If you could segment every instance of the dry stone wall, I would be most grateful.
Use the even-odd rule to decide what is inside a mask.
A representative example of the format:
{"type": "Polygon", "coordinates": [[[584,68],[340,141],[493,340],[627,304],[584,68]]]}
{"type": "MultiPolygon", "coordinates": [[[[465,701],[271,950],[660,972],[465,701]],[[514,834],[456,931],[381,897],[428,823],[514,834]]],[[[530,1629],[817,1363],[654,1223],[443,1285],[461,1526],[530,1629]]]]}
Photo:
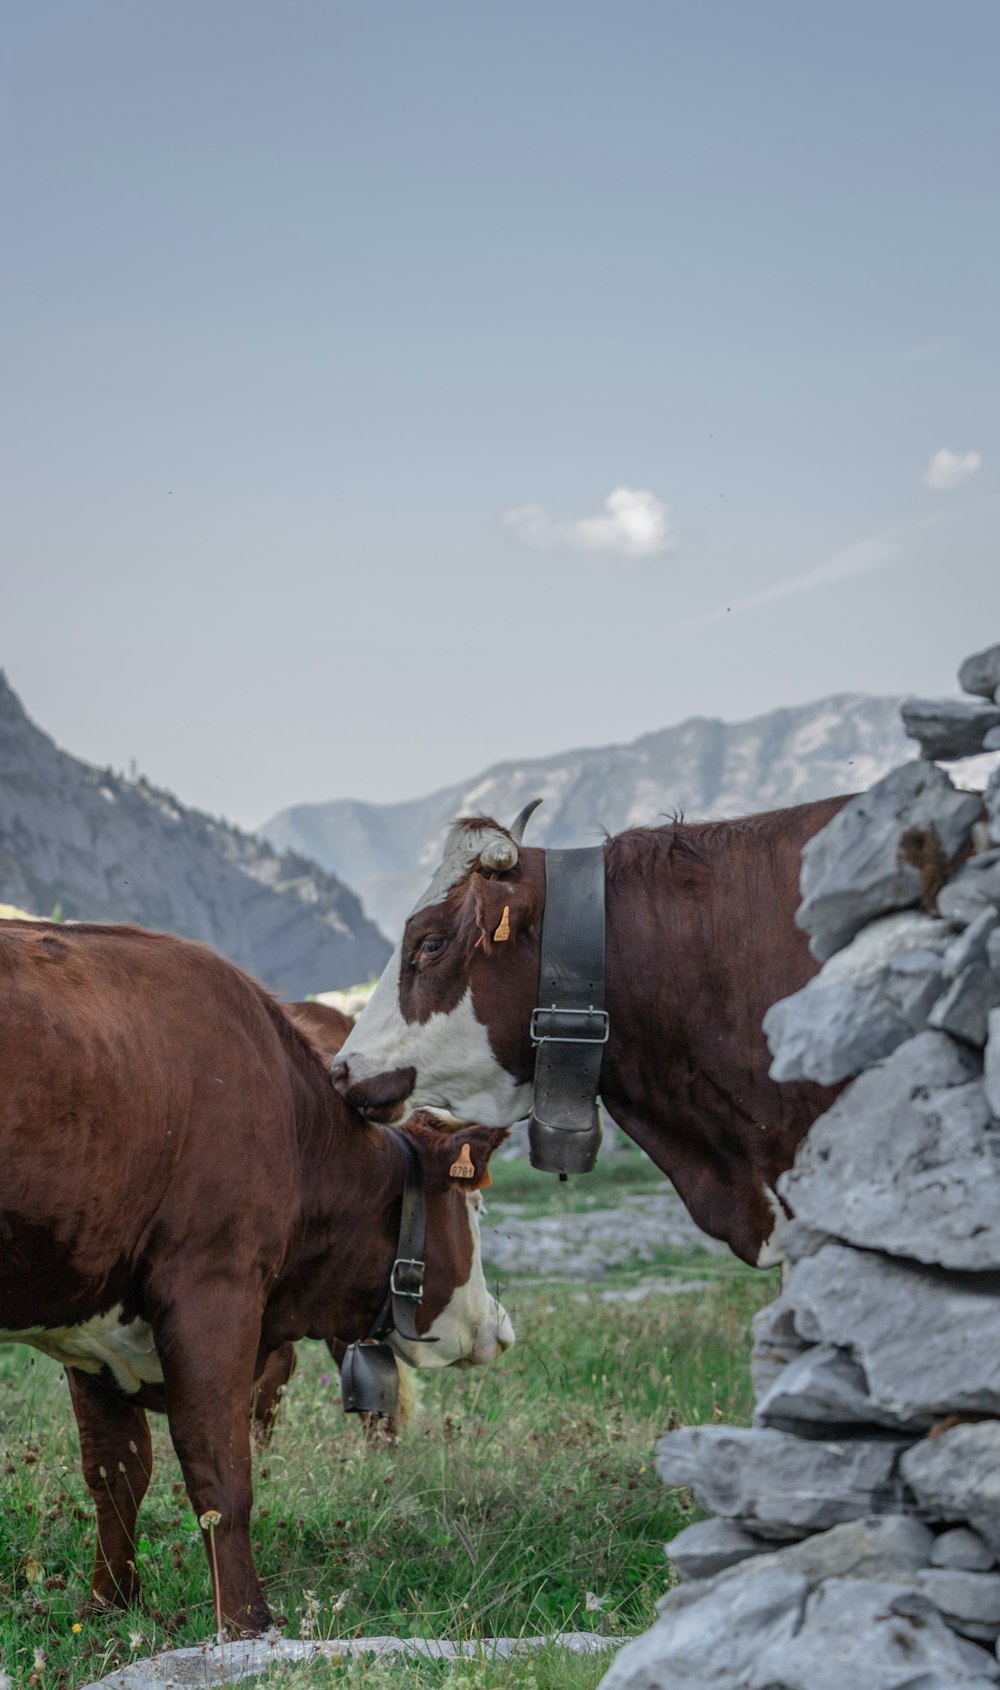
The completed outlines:
{"type": "Polygon", "coordinates": [[[983,1690],[1000,1682],[1000,969],[1000,768],[982,795],[963,792],[934,762],[1000,749],[1000,651],[1000,644],[969,658],[959,670],[964,700],[908,700],[901,716],[922,754],[849,803],[803,853],[799,920],[823,969],[805,989],[771,1008],[765,1022],[776,1078],[850,1083],[808,1135],[779,1189],[791,1215],[780,1232],[786,1266],[780,1296],[755,1321],[752,1366],[756,1407],[751,1429],[699,1425],[671,1433],[658,1444],[657,1469],[665,1484],[688,1487],[712,1518],[689,1526],[667,1548],[680,1582],[661,1600],[659,1623],[620,1653],[601,1690],[949,1690],[983,1690]]]}

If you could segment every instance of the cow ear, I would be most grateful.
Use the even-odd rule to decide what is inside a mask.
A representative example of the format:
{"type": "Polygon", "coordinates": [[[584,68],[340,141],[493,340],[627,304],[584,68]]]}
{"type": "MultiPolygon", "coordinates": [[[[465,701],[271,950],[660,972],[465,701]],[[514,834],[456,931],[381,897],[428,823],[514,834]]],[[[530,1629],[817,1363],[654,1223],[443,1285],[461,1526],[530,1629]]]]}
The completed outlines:
{"type": "Polygon", "coordinates": [[[488,954],[495,946],[513,941],[530,923],[531,901],[523,884],[502,877],[495,879],[478,875],[473,875],[472,892],[477,933],[476,947],[484,949],[488,954]]]}
{"type": "Polygon", "coordinates": [[[492,1184],[488,1165],[491,1155],[509,1134],[509,1128],[489,1128],[478,1126],[462,1130],[449,1136],[448,1142],[452,1159],[448,1166],[448,1184],[469,1192],[480,1190],[492,1184]]]}
{"type": "MultiPolygon", "coordinates": [[[[509,1135],[509,1127],[491,1128],[470,1124],[450,1132],[442,1132],[439,1127],[422,1136],[425,1179],[427,1190],[431,1195],[454,1187],[471,1193],[491,1184],[488,1163],[494,1151],[509,1135]]],[[[407,1126],[419,1120],[419,1114],[407,1126]]]]}
{"type": "Polygon", "coordinates": [[[407,1120],[405,1130],[420,1153],[427,1192],[434,1195],[455,1187],[471,1193],[491,1184],[488,1164],[493,1152],[509,1135],[509,1127],[492,1128],[470,1123],[456,1129],[431,1110],[418,1110],[407,1120]]]}

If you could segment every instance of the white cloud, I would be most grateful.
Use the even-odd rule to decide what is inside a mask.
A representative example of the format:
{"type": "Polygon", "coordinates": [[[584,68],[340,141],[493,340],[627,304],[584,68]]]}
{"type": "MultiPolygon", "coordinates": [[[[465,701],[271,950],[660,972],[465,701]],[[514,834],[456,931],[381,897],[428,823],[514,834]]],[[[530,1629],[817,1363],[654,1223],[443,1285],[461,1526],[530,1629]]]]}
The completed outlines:
{"type": "Polygon", "coordinates": [[[953,491],[965,485],[980,469],[982,460],[980,452],[955,453],[943,447],[933,455],[923,474],[922,478],[926,486],[935,491],[953,491]]]}
{"type": "Polygon", "coordinates": [[[621,486],[614,489],[606,499],[604,513],[572,521],[554,521],[539,504],[528,504],[508,511],[503,518],[504,525],[522,542],[539,549],[562,548],[584,552],[612,554],[633,559],[651,557],[675,550],[679,536],[668,506],[649,490],[621,486]]]}

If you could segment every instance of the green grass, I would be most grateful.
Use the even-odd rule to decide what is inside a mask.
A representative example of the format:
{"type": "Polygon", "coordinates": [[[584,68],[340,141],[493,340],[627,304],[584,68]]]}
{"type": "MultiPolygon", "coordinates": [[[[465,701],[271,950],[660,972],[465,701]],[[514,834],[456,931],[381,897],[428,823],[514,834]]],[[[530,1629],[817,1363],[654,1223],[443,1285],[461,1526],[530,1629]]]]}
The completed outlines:
{"type": "MultiPolygon", "coordinates": [[[[691,1518],[689,1498],[666,1490],[652,1471],[653,1440],[670,1426],[715,1419],[745,1423],[749,1413],[748,1322],[774,1291],[771,1279],[733,1266],[710,1292],[606,1305],[570,1287],[510,1286],[504,1295],[520,1334],[516,1348],[491,1368],[423,1375],[422,1407],[406,1440],[394,1450],[371,1451],[339,1407],[335,1376],[319,1347],[305,1344],[273,1443],[257,1469],[253,1537],[257,1562],[272,1607],[299,1636],[304,1609],[319,1637],[381,1632],[471,1639],[575,1629],[633,1632],[648,1626],[668,1575],[662,1545],[691,1518]],[[601,1610],[587,1612],[587,1591],[600,1598],[601,1610]]],[[[100,1676],[137,1654],[203,1640],[213,1629],[208,1568],[162,1418],[154,1415],[155,1477],[142,1511],[139,1556],[146,1606],[72,1627],[87,1593],[93,1538],[91,1505],[80,1475],[75,1431],[62,1372],[46,1359],[15,1349],[0,1353],[0,1651],[16,1683],[28,1681],[36,1647],[46,1654],[45,1684],[75,1685],[100,1676]]],[[[487,1685],[547,1687],[544,1661],[489,1665],[487,1685]]],[[[426,1665],[427,1683],[474,1684],[474,1667],[426,1665]]],[[[566,1664],[560,1686],[597,1684],[603,1669],[587,1660],[566,1664]]],[[[325,1665],[328,1683],[348,1669],[325,1665]]],[[[426,1668],[410,1663],[410,1683],[426,1668]]]]}
{"type": "Polygon", "coordinates": [[[493,1188],[487,1195],[492,1208],[516,1202],[524,1216],[532,1217],[544,1214],[583,1213],[592,1208],[613,1206],[627,1196],[652,1194],[664,1189],[664,1176],[639,1148],[625,1140],[621,1149],[612,1156],[599,1159],[594,1169],[586,1175],[569,1177],[564,1183],[554,1176],[532,1169],[523,1157],[506,1161],[496,1158],[491,1164],[493,1188]]]}

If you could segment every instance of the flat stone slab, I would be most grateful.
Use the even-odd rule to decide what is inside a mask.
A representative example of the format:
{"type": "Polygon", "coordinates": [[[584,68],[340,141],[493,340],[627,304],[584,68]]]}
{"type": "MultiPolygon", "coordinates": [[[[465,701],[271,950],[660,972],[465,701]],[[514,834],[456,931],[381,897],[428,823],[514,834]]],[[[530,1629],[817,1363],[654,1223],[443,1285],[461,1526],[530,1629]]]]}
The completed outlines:
{"type": "Polygon", "coordinates": [[[970,1524],[982,1536],[996,1554],[1000,1556],[1000,1420],[962,1423],[914,1445],[902,1458],[901,1471],[927,1519],[970,1524]]]}
{"type": "Polygon", "coordinates": [[[810,1346],[771,1381],[768,1390],[758,1399],[753,1416],[754,1424],[809,1435],[819,1432],[830,1435],[864,1426],[876,1426],[896,1431],[925,1429],[933,1422],[933,1415],[907,1419],[884,1408],[871,1398],[865,1371],[848,1350],[826,1343],[810,1346]]]}
{"type": "Polygon", "coordinates": [[[944,954],[953,936],[947,923],[908,911],[884,917],[869,924],[824,964],[822,970],[801,990],[775,1003],[767,1012],[762,1025],[774,1058],[769,1072],[776,1081],[807,1079],[831,1086],[888,1056],[897,1046],[925,1027],[928,1014],[943,989],[944,954]]]}
{"type": "Polygon", "coordinates": [[[901,715],[905,733],[919,743],[922,755],[927,758],[949,760],[978,754],[983,751],[986,733],[1000,725],[1000,706],[980,699],[938,699],[908,698],[901,704],[901,715]]]}
{"type": "Polygon", "coordinates": [[[736,1578],[761,1576],[776,1568],[804,1576],[812,1589],[830,1577],[906,1581],[926,1566],[934,1540],[931,1531],[912,1515],[884,1515],[854,1520],[777,1549],[768,1545],[769,1553],[731,1565],[709,1578],[685,1583],[667,1592],[656,1605],[660,1615],[676,1612],[703,1598],[710,1591],[736,1578]]]}
{"type": "Polygon", "coordinates": [[[584,1632],[569,1632],[550,1637],[495,1638],[472,1642],[378,1636],[337,1641],[288,1639],[276,1636],[217,1645],[211,1644],[167,1651],[145,1660],[133,1662],[102,1679],[81,1687],[86,1690],[167,1690],[171,1686],[199,1686],[233,1682],[267,1673],[280,1663],[294,1663],[324,1659],[333,1661],[396,1656],[448,1660],[506,1659],[553,1645],[574,1654],[597,1654],[619,1646],[623,1640],[584,1632]]]}
{"type": "Polygon", "coordinates": [[[866,792],[852,799],[802,850],[801,903],[795,922],[811,936],[811,951],[824,961],[849,941],[869,920],[919,904],[945,865],[951,863],[968,842],[981,808],[979,797],[958,791],[943,770],[921,758],[894,770],[866,792]]]}
{"type": "MultiPolygon", "coordinates": [[[[855,1362],[859,1377],[853,1384],[861,1393],[847,1418],[882,1420],[883,1414],[905,1427],[926,1426],[952,1413],[1000,1414],[1000,1299],[995,1281],[953,1275],[838,1245],[829,1245],[797,1264],[788,1275],[780,1297],[800,1338],[855,1362]]],[[[762,1418],[789,1417],[797,1395],[807,1400],[802,1419],[823,1419],[823,1371],[818,1367],[816,1413],[808,1412],[810,1378],[796,1385],[795,1373],[807,1367],[811,1351],[780,1374],[756,1412],[762,1418]]],[[[846,1377],[845,1402],[850,1407],[852,1378],[846,1377]]]]}
{"type": "Polygon", "coordinates": [[[778,1541],[795,1539],[879,1512],[891,1513],[899,1488],[895,1477],[900,1457],[909,1440],[871,1437],[807,1439],[772,1429],[708,1425],[682,1428],[663,1437],[656,1446],[656,1470],[666,1485],[690,1487],[704,1510],[736,1521],[754,1535],[778,1541]]]}
{"type": "Polygon", "coordinates": [[[915,1587],[932,1602],[950,1626],[965,1636],[981,1642],[994,1643],[1000,1634],[1000,1574],[932,1567],[916,1573],[915,1587]]]}
{"type": "Polygon", "coordinates": [[[794,1167],[780,1178],[778,1190],[800,1221],[856,1245],[951,1268],[981,1271],[1000,1269],[1000,1134],[995,1130],[985,1097],[977,1055],[940,1032],[925,1032],[904,1043],[881,1065],[859,1076],[813,1126],[798,1152],[794,1167]]]}

